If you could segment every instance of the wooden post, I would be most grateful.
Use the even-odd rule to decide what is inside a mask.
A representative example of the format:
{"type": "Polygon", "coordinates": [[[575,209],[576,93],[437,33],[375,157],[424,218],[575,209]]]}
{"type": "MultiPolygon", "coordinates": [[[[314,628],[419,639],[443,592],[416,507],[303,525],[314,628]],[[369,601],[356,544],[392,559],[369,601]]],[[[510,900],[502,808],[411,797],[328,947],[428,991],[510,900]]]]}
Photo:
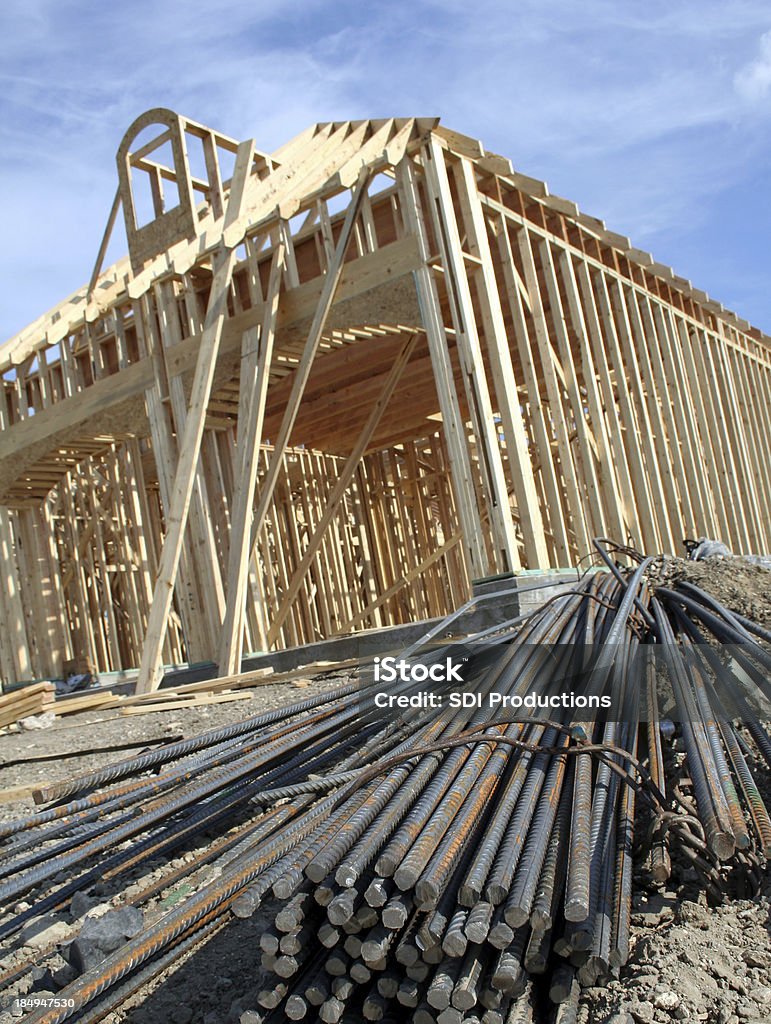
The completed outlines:
{"type": "MultiPolygon", "coordinates": [[[[286,249],[283,238],[278,238],[274,250],[267,296],[259,336],[255,328],[246,331],[243,338],[239,401],[237,462],[238,472],[231,520],[225,615],[221,634],[218,662],[220,675],[232,675],[239,670],[242,650],[244,604],[251,548],[251,525],[265,406],[278,313],[280,288],[286,265],[286,249]]],[[[265,637],[260,637],[261,646],[265,637]]]]}
{"type": "Polygon", "coordinates": [[[460,409],[439,298],[429,264],[430,254],[413,164],[407,156],[396,169],[402,197],[401,211],[407,229],[415,235],[420,249],[422,265],[413,273],[423,322],[426,331],[450,464],[452,484],[460,521],[464,548],[472,577],[480,578],[489,574],[489,566],[478,508],[474,499],[475,493],[466,432],[460,409]]]}
{"type": "MultiPolygon", "coordinates": [[[[188,540],[188,553],[203,591],[200,597],[205,627],[204,650],[210,653],[216,644],[224,614],[225,602],[221,571],[213,534],[208,491],[200,461],[195,472],[187,532],[188,540]]],[[[173,421],[177,438],[183,437],[187,414],[187,405],[182,375],[170,373],[166,362],[168,349],[182,340],[174,284],[170,280],[155,288],[161,333],[163,340],[161,350],[166,368],[166,377],[173,421]]]]}
{"type": "MultiPolygon", "coordinates": [[[[161,504],[165,516],[169,515],[177,455],[177,444],[172,432],[168,407],[168,383],[159,334],[155,322],[155,313],[147,295],[135,303],[135,318],[140,327],[145,326],[145,344],[151,358],[153,369],[153,385],[145,390],[145,399],[150,427],[153,454],[157,470],[161,504]]],[[[183,635],[189,661],[203,660],[205,653],[205,634],[199,588],[195,583],[194,567],[189,552],[182,548],[178,570],[177,596],[183,635]]]]}

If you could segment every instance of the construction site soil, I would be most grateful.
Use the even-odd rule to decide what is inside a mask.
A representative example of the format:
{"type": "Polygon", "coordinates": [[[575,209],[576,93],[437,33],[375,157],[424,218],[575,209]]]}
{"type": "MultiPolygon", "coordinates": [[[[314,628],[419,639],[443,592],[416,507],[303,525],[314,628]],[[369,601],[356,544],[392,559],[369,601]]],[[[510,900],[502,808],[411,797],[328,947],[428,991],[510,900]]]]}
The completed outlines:
{"type": "Polygon", "coordinates": [[[649,579],[653,585],[670,587],[681,580],[686,580],[706,590],[728,608],[770,629],[771,626],[771,570],[737,557],[724,558],[712,558],[701,561],[692,561],[676,558],[668,558],[655,562],[648,574],[649,579]]]}
{"type": "MultiPolygon", "coordinates": [[[[691,866],[674,856],[672,876],[663,887],[651,883],[641,864],[636,871],[630,959],[616,980],[604,987],[584,990],[579,1009],[578,1024],[664,1024],[670,1020],[703,1021],[712,1024],[767,1024],[771,1019],[771,877],[766,873],[760,893],[751,899],[728,898],[719,906],[710,906],[691,866]]],[[[322,679],[254,688],[250,700],[127,717],[114,713],[90,712],[59,721],[44,731],[16,732],[0,736],[0,788],[40,784],[99,768],[129,754],[115,752],[115,746],[192,735],[331,688],[347,678],[328,674],[322,679]],[[81,753],[86,749],[107,748],[98,752],[81,753]]],[[[265,975],[260,965],[259,936],[277,909],[268,903],[249,919],[228,918],[222,928],[103,1019],[109,1024],[252,1024],[258,1021],[256,996],[265,975]]],[[[212,837],[203,837],[170,860],[151,862],[139,873],[99,883],[76,898],[70,908],[49,916],[37,935],[24,931],[1,956],[0,975],[33,956],[41,966],[10,986],[0,999],[0,1024],[10,1024],[22,1015],[11,1001],[18,996],[51,997],[76,974],[59,952],[44,956],[77,936],[85,918],[131,902],[149,886],[169,875],[169,884],[140,906],[146,926],[219,873],[215,864],[204,865],[176,882],[170,876],[196,859],[212,837]]],[[[704,586],[728,607],[771,628],[771,571],[734,558],[701,563],[668,558],[654,566],[649,578],[654,587],[685,579],[704,586]]],[[[0,820],[15,818],[33,807],[31,796],[17,802],[0,804],[0,820]]],[[[753,767],[765,800],[771,806],[771,772],[757,760],[753,767]]]]}

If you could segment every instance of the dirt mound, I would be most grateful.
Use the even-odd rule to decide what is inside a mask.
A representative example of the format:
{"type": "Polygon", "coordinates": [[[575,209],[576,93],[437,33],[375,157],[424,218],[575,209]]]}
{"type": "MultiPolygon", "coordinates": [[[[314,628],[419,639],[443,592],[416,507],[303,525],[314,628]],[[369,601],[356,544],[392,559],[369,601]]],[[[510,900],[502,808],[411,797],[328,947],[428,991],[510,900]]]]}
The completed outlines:
{"type": "Polygon", "coordinates": [[[751,563],[739,557],[715,558],[702,561],[693,561],[677,558],[665,558],[652,566],[648,575],[651,586],[673,588],[679,581],[687,581],[706,590],[729,609],[753,620],[764,627],[771,627],[771,570],[751,563]]]}

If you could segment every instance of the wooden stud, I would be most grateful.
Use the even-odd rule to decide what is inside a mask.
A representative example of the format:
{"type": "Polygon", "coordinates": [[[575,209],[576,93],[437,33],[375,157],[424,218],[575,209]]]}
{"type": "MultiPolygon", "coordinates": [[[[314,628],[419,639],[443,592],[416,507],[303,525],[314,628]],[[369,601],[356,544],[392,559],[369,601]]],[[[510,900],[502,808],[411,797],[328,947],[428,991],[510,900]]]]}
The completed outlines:
{"type": "Polygon", "coordinates": [[[462,527],[463,542],[472,575],[478,579],[489,574],[489,565],[478,511],[474,496],[475,491],[465,428],[461,415],[437,289],[429,264],[430,254],[426,229],[421,210],[414,168],[411,160],[406,159],[400,163],[397,171],[402,197],[402,212],[405,219],[405,227],[417,238],[423,264],[414,273],[423,324],[429,343],[436,388],[448,450],[453,483],[453,491],[462,527]]]}
{"type": "MultiPolygon", "coordinates": [[[[286,250],[283,239],[279,239],[274,251],[263,322],[259,335],[254,329],[245,332],[243,340],[239,406],[239,436],[237,449],[239,461],[233,514],[226,590],[227,604],[221,633],[218,663],[221,674],[232,674],[239,669],[242,649],[244,602],[249,560],[251,556],[252,514],[269,374],[271,367],[280,289],[285,267],[286,250]]],[[[264,617],[258,613],[259,642],[261,647],[266,646],[264,617]]]]}
{"type": "Polygon", "coordinates": [[[514,492],[518,503],[520,524],[523,532],[523,544],[529,568],[547,567],[549,563],[542,516],[536,491],[531,458],[520,407],[516,399],[519,392],[519,384],[515,377],[483,209],[479,196],[472,163],[465,158],[459,162],[460,175],[455,177],[461,188],[462,202],[467,211],[466,227],[470,254],[481,262],[474,273],[480,284],[477,289],[498,407],[501,416],[514,492]]]}
{"type": "Polygon", "coordinates": [[[431,198],[430,205],[444,268],[444,280],[463,369],[463,380],[475,436],[480,455],[480,473],[495,542],[496,557],[491,571],[507,571],[521,568],[498,439],[467,276],[465,262],[452,198],[443,149],[436,140],[430,139],[423,151],[425,181],[431,198]]]}

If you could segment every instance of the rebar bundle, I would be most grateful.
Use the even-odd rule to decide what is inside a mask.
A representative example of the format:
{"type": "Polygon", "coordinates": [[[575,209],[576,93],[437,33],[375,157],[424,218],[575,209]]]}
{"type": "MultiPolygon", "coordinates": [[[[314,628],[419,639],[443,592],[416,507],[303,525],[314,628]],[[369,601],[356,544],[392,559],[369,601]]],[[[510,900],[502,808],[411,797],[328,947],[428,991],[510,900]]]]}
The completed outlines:
{"type": "MultiPolygon", "coordinates": [[[[30,918],[64,905],[74,893],[183,846],[205,829],[223,834],[182,873],[212,860],[222,868],[220,875],[62,990],[63,1005],[39,1010],[26,1018],[39,1024],[97,1020],[229,918],[265,914],[261,959],[269,977],[254,1009],[266,1020],[468,1022],[510,1024],[547,1018],[562,1024],[575,1020],[580,990],[616,974],[628,958],[634,857],[643,859],[656,882],[668,879],[675,854],[696,869],[711,897],[720,900],[731,884],[751,893],[771,848],[771,821],[752,774],[754,760],[771,765],[771,740],[757,712],[768,691],[769,633],[689,583],[653,591],[646,577],[652,561],[623,548],[629,569],[615,563],[609,542],[595,542],[608,570],[589,573],[534,613],[478,637],[404,653],[427,666],[464,651],[464,691],[480,695],[476,704],[451,710],[412,706],[390,717],[374,712],[373,696],[383,686],[370,678],[48,788],[42,795],[52,805],[4,826],[0,900],[7,909],[23,896],[31,908],[0,917],[0,934],[8,941],[30,918]],[[681,763],[675,779],[670,766],[674,731],[681,763]]],[[[140,904],[159,890],[156,883],[132,899],[140,904]]],[[[400,681],[391,693],[409,695],[415,687],[400,681]]]]}

